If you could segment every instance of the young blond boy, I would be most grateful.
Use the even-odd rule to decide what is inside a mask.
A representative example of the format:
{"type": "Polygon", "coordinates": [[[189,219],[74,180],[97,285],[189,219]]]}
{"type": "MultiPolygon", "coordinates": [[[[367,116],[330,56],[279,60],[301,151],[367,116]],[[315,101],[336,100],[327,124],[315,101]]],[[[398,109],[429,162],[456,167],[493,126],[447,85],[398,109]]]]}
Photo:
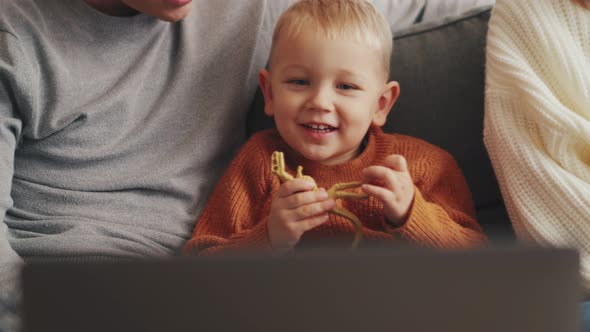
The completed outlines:
{"type": "Polygon", "coordinates": [[[310,244],[344,238],[352,241],[356,227],[348,220],[330,212],[337,204],[355,214],[362,222],[362,234],[365,239],[405,241],[424,246],[442,248],[474,246],[486,240],[474,217],[474,208],[467,185],[453,158],[446,152],[421,140],[401,135],[384,134],[380,129],[399,94],[399,83],[388,80],[392,38],[388,24],[368,2],[353,0],[303,0],[294,4],[281,16],[274,31],[269,70],[260,70],[259,81],[265,100],[265,114],[274,117],[276,128],[257,133],[245,144],[216,187],[195,228],[193,237],[185,246],[185,253],[208,253],[247,248],[263,249],[280,253],[310,244]],[[271,155],[275,151],[284,151],[286,171],[294,176],[298,165],[303,166],[303,173],[314,178],[320,188],[330,188],[336,183],[362,181],[361,190],[370,196],[364,200],[336,200],[329,198],[325,189],[313,190],[314,183],[307,178],[297,178],[283,183],[271,172],[271,155]]]}

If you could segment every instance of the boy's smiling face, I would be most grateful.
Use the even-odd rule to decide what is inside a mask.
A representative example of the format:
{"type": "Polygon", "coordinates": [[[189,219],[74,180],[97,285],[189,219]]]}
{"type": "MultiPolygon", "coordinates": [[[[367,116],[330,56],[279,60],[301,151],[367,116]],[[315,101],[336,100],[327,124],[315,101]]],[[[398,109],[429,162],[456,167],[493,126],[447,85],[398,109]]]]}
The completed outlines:
{"type": "Polygon", "coordinates": [[[387,82],[379,52],[361,43],[349,40],[327,39],[312,29],[306,29],[293,38],[280,37],[275,46],[272,57],[270,71],[262,70],[260,74],[260,82],[265,98],[265,113],[274,118],[278,130],[288,145],[306,158],[327,165],[339,164],[354,159],[358,154],[362,140],[371,124],[381,126],[385,123],[387,115],[399,92],[398,84],[394,82],[387,82]]]}

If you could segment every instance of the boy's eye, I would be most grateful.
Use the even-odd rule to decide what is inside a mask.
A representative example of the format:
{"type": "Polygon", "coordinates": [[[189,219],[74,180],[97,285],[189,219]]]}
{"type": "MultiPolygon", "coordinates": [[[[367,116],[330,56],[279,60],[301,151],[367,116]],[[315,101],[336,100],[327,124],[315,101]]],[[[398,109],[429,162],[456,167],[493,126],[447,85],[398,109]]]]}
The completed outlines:
{"type": "Polygon", "coordinates": [[[354,85],[345,83],[342,83],[337,85],[337,88],[341,90],[355,90],[359,88],[354,85]]]}
{"type": "Polygon", "coordinates": [[[291,79],[287,81],[287,83],[295,85],[299,85],[303,86],[305,85],[309,85],[309,81],[304,79],[291,79]]]}

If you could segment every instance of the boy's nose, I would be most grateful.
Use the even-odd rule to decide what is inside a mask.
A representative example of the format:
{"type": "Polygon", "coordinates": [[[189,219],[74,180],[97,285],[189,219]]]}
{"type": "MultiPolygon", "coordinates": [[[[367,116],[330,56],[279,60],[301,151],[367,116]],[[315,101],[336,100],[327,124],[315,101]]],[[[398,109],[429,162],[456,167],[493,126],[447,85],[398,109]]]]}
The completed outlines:
{"type": "Polygon", "coordinates": [[[327,87],[318,87],[314,89],[307,102],[307,107],[311,109],[323,111],[333,111],[332,95],[332,91],[327,87]]]}

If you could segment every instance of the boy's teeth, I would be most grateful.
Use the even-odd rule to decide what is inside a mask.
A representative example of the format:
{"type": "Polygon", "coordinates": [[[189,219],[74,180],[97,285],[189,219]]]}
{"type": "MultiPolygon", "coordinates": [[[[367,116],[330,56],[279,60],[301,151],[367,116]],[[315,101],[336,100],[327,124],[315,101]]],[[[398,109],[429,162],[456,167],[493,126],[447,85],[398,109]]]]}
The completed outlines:
{"type": "Polygon", "coordinates": [[[335,128],[327,125],[313,124],[306,124],[305,126],[310,129],[318,131],[330,131],[334,129],[335,128]]]}

